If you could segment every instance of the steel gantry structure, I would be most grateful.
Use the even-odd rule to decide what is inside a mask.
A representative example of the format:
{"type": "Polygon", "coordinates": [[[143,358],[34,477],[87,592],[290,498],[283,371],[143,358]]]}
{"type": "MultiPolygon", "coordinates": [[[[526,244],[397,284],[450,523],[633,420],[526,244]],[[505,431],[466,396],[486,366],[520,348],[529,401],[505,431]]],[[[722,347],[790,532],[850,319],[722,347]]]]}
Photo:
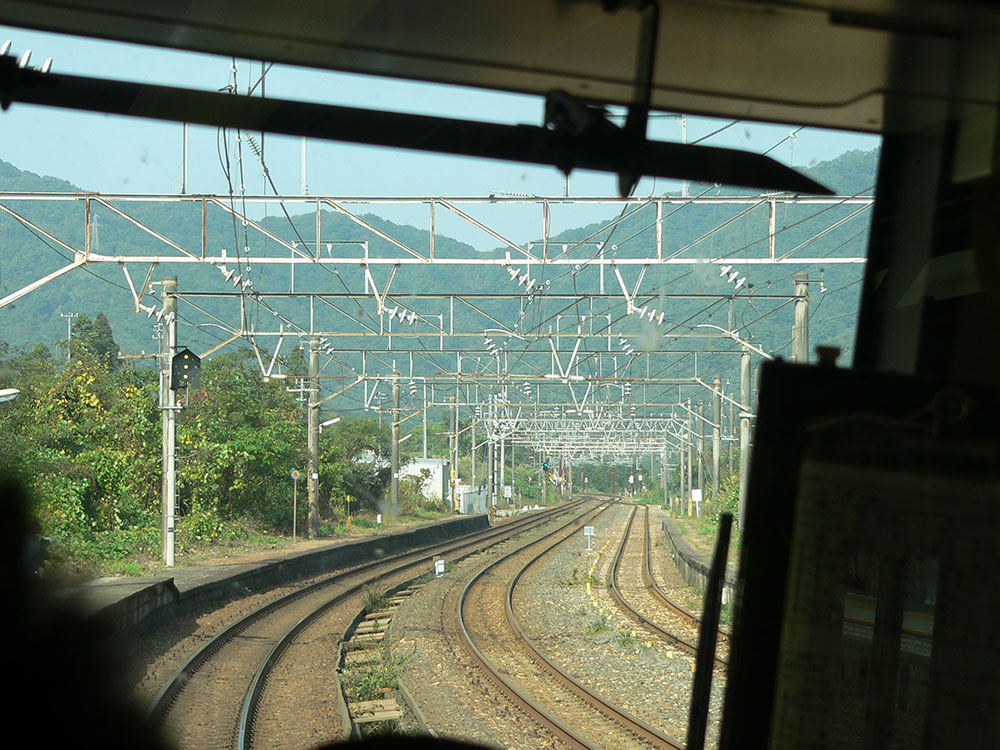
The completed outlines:
{"type": "MultiPolygon", "coordinates": [[[[752,411],[750,360],[775,347],[743,320],[749,304],[760,319],[790,304],[795,309],[792,356],[801,361],[807,357],[808,268],[863,265],[846,240],[832,252],[808,253],[819,238],[864,234],[872,201],[870,196],[723,195],[714,185],[690,196],[587,198],[517,196],[396,198],[323,196],[143,195],[0,193],[0,215],[63,255],[66,261],[0,298],[0,309],[78,267],[111,265],[120,268],[137,313],[165,324],[163,363],[177,344],[179,322],[216,337],[202,357],[240,340],[251,345],[264,377],[295,381],[288,385],[308,397],[310,433],[316,432],[321,406],[353,400],[361,409],[390,413],[394,437],[403,423],[422,416],[425,438],[428,411],[452,411],[451,459],[457,464],[460,415],[467,415],[492,457],[513,445],[568,462],[607,462],[652,456],[678,467],[681,486],[693,487],[692,454],[702,467],[706,432],[712,438],[711,474],[717,490],[722,443],[738,442],[746,455],[752,411]],[[361,210],[425,210],[423,235],[381,221],[361,210]],[[677,211],[726,213],[697,236],[684,236],[670,221],[677,211]],[[486,238],[496,249],[487,253],[447,239],[441,214],[486,238]],[[760,270],[788,266],[795,283],[762,291],[747,280],[760,270]],[[309,373],[295,377],[282,372],[282,356],[298,345],[308,351],[309,373]],[[45,207],[64,205],[79,224],[67,232],[45,226],[45,207]],[[564,215],[591,215],[589,230],[552,232],[564,215]],[[515,226],[523,235],[525,210],[536,212],[537,240],[512,240],[515,226]],[[192,281],[156,279],[164,268],[177,275],[192,267],[214,269],[192,281]],[[594,223],[592,213],[618,209],[619,214],[594,223]]],[[[176,413],[164,383],[164,423],[176,413]]],[[[490,470],[493,503],[502,483],[490,470]]],[[[316,471],[306,476],[314,500],[316,471]]]]}

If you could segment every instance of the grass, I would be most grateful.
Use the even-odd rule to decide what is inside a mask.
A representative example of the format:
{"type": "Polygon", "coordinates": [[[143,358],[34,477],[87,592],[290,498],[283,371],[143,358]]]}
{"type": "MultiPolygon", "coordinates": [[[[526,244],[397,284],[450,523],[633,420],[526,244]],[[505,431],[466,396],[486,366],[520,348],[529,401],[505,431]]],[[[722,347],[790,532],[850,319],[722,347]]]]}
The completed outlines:
{"type": "Polygon", "coordinates": [[[624,630],[618,635],[617,642],[619,646],[626,648],[634,646],[638,640],[632,630],[624,630]]]}
{"type": "Polygon", "coordinates": [[[611,630],[610,626],[608,623],[606,615],[601,615],[600,617],[592,621],[587,631],[589,635],[596,635],[611,630]]]}
{"type": "Polygon", "coordinates": [[[380,660],[353,667],[342,672],[341,677],[345,692],[354,701],[382,700],[386,691],[398,688],[398,678],[402,673],[406,660],[406,656],[396,655],[385,648],[379,648],[380,660]]]}
{"type": "Polygon", "coordinates": [[[390,599],[388,595],[381,587],[381,583],[377,580],[374,584],[364,587],[362,591],[362,599],[365,613],[368,614],[385,611],[389,607],[390,599]]]}

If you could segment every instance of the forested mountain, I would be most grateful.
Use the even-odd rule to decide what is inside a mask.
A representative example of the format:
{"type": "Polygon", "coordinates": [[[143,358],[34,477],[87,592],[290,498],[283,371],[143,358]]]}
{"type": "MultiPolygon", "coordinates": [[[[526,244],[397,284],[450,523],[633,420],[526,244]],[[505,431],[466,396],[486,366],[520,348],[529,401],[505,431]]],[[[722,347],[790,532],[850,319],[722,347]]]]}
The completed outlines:
{"type": "MultiPolygon", "coordinates": [[[[728,258],[747,282],[733,297],[733,324],[777,352],[787,354],[792,307],[762,297],[769,294],[790,295],[796,266],[757,266],[740,264],[739,259],[767,254],[767,206],[666,205],[662,236],[664,255],[728,258]]],[[[0,310],[0,340],[20,347],[65,340],[67,322],[59,313],[106,314],[122,351],[135,353],[157,349],[153,320],[135,312],[125,273],[116,264],[95,264],[69,273],[0,310]]],[[[635,211],[613,229],[606,229],[608,207],[596,208],[594,222],[556,234],[550,241],[571,244],[593,235],[592,242],[574,251],[581,267],[548,270],[548,290],[566,292],[598,291],[600,273],[585,262],[596,253],[593,242],[605,241],[607,253],[615,257],[642,257],[655,249],[655,206],[649,205],[635,211]]],[[[791,251],[811,257],[864,256],[870,210],[848,220],[855,208],[779,204],[777,214],[777,255],[791,251]]],[[[648,300],[667,313],[662,331],[686,331],[694,321],[729,325],[729,304],[724,300],[707,310],[705,302],[661,300],[661,293],[731,294],[733,287],[715,266],[654,266],[644,275],[640,304],[648,300]]],[[[811,344],[833,342],[850,351],[862,266],[831,265],[813,268],[811,344]]],[[[66,264],[70,253],[58,243],[0,213],[0,296],[66,264]]],[[[395,292],[444,289],[457,292],[511,291],[516,288],[503,268],[435,267],[406,266],[399,271],[391,287],[395,292]]],[[[186,248],[201,248],[201,207],[199,203],[138,203],[128,209],[145,223],[186,248]]],[[[104,254],[165,253],[166,247],[102,206],[92,204],[92,248],[104,254]]],[[[4,201],[6,205],[72,246],[83,247],[83,202],[4,201]]],[[[875,180],[877,152],[852,151],[805,171],[845,196],[870,189],[875,180]]],[[[287,257],[288,251],[259,233],[247,231],[222,210],[212,206],[208,215],[207,246],[213,250],[251,246],[256,252],[287,257]]],[[[347,217],[330,210],[322,212],[322,241],[368,242],[372,257],[400,253],[391,244],[347,217]]],[[[357,292],[364,287],[359,268],[313,269],[298,268],[294,282],[297,292],[357,292]]],[[[483,304],[488,313],[504,321],[519,320],[522,331],[541,324],[542,333],[562,305],[542,298],[523,308],[515,302],[483,304]]],[[[219,270],[203,264],[160,265],[153,271],[154,282],[169,274],[179,276],[181,290],[230,291],[219,270]]],[[[39,177],[0,160],[0,191],[76,192],[80,189],[54,177],[39,177]]],[[[182,306],[181,342],[197,350],[210,347],[226,336],[212,326],[212,318],[182,306]]],[[[272,211],[262,222],[272,233],[288,241],[315,242],[316,212],[293,215],[292,222],[272,211]]],[[[371,328],[379,327],[370,297],[359,307],[315,311],[317,327],[362,333],[343,313],[351,312],[371,328]]],[[[252,278],[255,291],[289,291],[292,277],[286,266],[264,265],[240,271],[252,278]]],[[[428,248],[429,231],[366,213],[365,220],[413,248],[428,248]]],[[[291,320],[309,320],[305,303],[277,300],[251,312],[255,320],[277,313],[291,320]]],[[[443,257],[472,252],[472,248],[444,235],[435,236],[436,255],[443,257]]],[[[203,301],[203,308],[235,324],[239,319],[238,302],[203,301]]],[[[694,183],[691,195],[732,195],[738,191],[694,183]]],[[[466,308],[456,310],[456,324],[483,325],[482,318],[466,308]]],[[[656,348],[656,332],[633,328],[641,347],[656,348]]],[[[446,301],[421,308],[420,313],[448,314],[446,301]]],[[[360,245],[337,245],[337,255],[360,254],[360,245]]],[[[638,269],[623,267],[623,278],[630,286],[638,278],[638,269]]],[[[618,285],[610,269],[604,277],[607,291],[618,292],[618,285]]],[[[381,287],[391,271],[385,266],[372,271],[381,287]]],[[[141,284],[145,271],[133,268],[133,283],[141,284]]],[[[483,254],[503,258],[505,247],[483,254]]],[[[359,345],[361,340],[341,339],[343,345],[359,345]]]]}

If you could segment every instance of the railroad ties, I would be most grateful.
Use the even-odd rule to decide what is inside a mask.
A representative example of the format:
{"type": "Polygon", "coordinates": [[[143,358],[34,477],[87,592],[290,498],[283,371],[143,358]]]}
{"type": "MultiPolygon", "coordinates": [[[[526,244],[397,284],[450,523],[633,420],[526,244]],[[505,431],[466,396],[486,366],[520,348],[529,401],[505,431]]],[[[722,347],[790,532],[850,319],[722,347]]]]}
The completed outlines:
{"type": "MultiPolygon", "coordinates": [[[[386,631],[397,608],[420,589],[420,584],[412,584],[390,597],[388,607],[383,611],[365,614],[355,627],[351,637],[342,644],[344,651],[341,672],[353,669],[361,669],[377,665],[385,658],[381,647],[386,635],[386,631]]],[[[349,717],[354,727],[379,722],[400,720],[403,716],[403,709],[391,695],[392,689],[383,688],[384,698],[375,700],[355,700],[353,696],[345,695],[349,717]]]]}

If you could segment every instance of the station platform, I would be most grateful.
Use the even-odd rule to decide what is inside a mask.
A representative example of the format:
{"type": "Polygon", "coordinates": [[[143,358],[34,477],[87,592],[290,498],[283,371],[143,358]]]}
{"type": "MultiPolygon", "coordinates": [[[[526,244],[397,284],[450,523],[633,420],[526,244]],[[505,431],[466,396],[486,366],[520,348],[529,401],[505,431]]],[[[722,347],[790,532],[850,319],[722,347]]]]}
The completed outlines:
{"type": "Polygon", "coordinates": [[[344,539],[310,544],[304,548],[260,553],[202,564],[194,563],[177,567],[162,575],[143,577],[106,577],[88,581],[78,590],[80,602],[88,614],[109,619],[115,629],[121,632],[139,633],[176,616],[271,587],[394,554],[416,546],[443,541],[485,528],[490,524],[487,515],[458,517],[417,526],[402,531],[379,534],[356,539],[344,539]]]}

